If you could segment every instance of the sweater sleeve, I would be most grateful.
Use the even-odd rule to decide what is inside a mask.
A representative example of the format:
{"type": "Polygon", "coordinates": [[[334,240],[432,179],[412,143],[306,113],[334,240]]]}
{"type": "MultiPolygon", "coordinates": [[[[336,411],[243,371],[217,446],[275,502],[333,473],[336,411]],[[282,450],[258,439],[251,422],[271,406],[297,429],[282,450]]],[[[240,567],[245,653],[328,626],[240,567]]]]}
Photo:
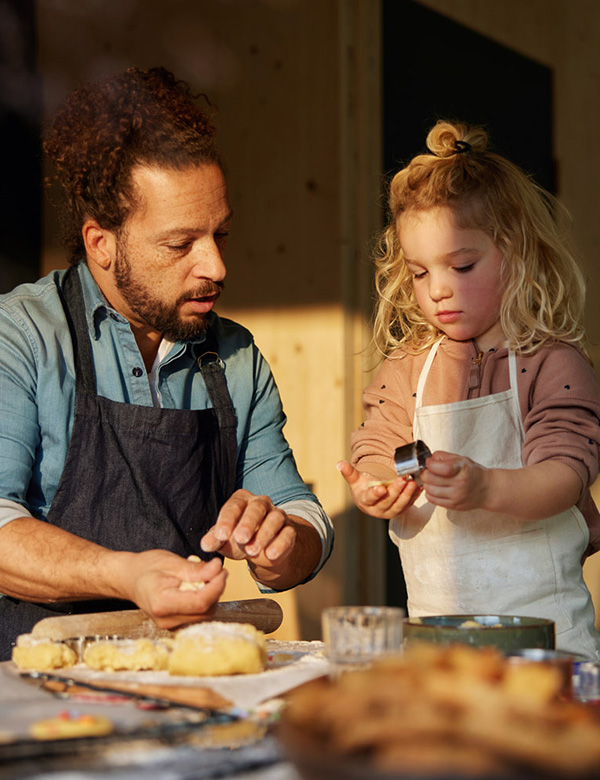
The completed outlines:
{"type": "Polygon", "coordinates": [[[358,470],[383,476],[382,468],[394,472],[393,454],[397,447],[413,440],[414,393],[416,389],[413,385],[414,381],[413,360],[410,356],[405,355],[391,357],[385,360],[372,382],[364,389],[362,401],[365,416],[364,423],[351,435],[352,462],[358,470]]]}
{"type": "MultiPolygon", "coordinates": [[[[580,351],[566,344],[558,344],[544,351],[544,359],[538,363],[536,377],[530,377],[527,411],[524,415],[525,441],[523,448],[523,460],[526,466],[549,460],[558,460],[567,464],[576,471],[582,481],[582,493],[592,485],[598,475],[598,463],[600,439],[600,386],[592,368],[580,351]]],[[[527,372],[526,364],[521,364],[520,372],[527,372]]]]}

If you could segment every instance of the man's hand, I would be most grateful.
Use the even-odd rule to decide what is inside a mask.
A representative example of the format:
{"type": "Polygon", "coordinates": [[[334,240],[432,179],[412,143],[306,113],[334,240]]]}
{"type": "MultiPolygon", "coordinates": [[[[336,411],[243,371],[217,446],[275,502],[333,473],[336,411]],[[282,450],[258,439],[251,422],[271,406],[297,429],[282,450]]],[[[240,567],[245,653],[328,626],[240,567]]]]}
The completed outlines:
{"type": "Polygon", "coordinates": [[[276,561],[281,561],[289,555],[294,547],[296,536],[285,512],[277,508],[267,496],[257,496],[246,490],[240,489],[225,503],[220,512],[216,523],[204,536],[201,541],[201,549],[206,552],[218,551],[227,558],[238,560],[247,559],[262,565],[268,565],[276,561]]]}
{"type": "Polygon", "coordinates": [[[401,514],[407,507],[411,505],[421,492],[421,488],[417,485],[415,481],[404,477],[399,477],[386,481],[382,484],[374,484],[380,481],[368,473],[360,472],[347,462],[343,461],[338,464],[338,469],[349,486],[356,506],[365,514],[382,519],[391,519],[401,514]]]}
{"type": "Polygon", "coordinates": [[[227,573],[223,568],[221,560],[216,558],[208,562],[194,562],[164,550],[151,550],[131,555],[127,563],[125,579],[122,586],[130,592],[129,598],[151,617],[159,628],[170,629],[195,621],[213,610],[225,588],[227,573]],[[184,582],[205,583],[198,590],[192,590],[181,587],[184,582]]]}
{"type": "Polygon", "coordinates": [[[283,589],[294,586],[309,576],[316,567],[321,553],[321,543],[317,532],[308,521],[287,515],[285,511],[275,506],[267,496],[255,495],[244,489],[236,491],[223,506],[215,524],[201,539],[201,549],[206,552],[220,552],[224,557],[236,560],[246,559],[255,579],[276,589],[283,589]]]}
{"type": "Polygon", "coordinates": [[[0,529],[0,592],[22,600],[48,603],[108,598],[129,600],[135,603],[162,628],[172,628],[194,621],[212,610],[224,591],[227,574],[218,558],[207,563],[188,560],[171,552],[157,549],[137,553],[108,549],[42,521],[26,516],[12,521],[0,529]],[[202,589],[191,591],[179,589],[183,582],[204,582],[202,589]]]}

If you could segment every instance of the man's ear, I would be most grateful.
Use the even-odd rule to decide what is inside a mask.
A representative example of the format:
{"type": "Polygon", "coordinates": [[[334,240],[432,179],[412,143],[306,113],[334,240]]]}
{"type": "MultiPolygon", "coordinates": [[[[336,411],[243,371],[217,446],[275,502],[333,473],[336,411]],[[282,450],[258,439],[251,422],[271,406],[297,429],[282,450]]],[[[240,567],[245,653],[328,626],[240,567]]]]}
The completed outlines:
{"type": "Polygon", "coordinates": [[[103,228],[94,219],[89,219],[84,222],[82,229],[82,235],[88,262],[95,264],[104,270],[108,270],[113,262],[116,255],[116,238],[114,232],[103,228]]]}

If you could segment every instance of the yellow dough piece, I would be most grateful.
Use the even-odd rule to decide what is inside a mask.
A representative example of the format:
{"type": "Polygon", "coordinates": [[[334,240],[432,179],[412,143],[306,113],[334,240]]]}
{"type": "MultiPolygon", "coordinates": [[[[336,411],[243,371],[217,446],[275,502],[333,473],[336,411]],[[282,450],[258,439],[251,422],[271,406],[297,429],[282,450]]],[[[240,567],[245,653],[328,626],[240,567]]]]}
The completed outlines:
{"type": "MultiPolygon", "coordinates": [[[[184,591],[194,591],[202,589],[206,583],[202,581],[182,581],[179,586],[179,590],[184,591]]],[[[201,558],[196,555],[189,555],[187,559],[188,561],[201,562],[201,558]]]]}
{"type": "Polygon", "coordinates": [[[57,642],[46,638],[40,638],[34,637],[30,634],[22,634],[17,638],[17,642],[12,652],[12,659],[20,670],[49,670],[73,667],[77,662],[77,656],[73,649],[61,642],[57,642]]]}
{"type": "Polygon", "coordinates": [[[136,639],[102,640],[89,644],[84,651],[83,660],[86,665],[95,670],[112,672],[121,670],[138,671],[144,670],[161,671],[167,669],[170,649],[166,641],[157,641],[144,638],[136,639]]]}
{"type": "Polygon", "coordinates": [[[178,632],[169,661],[169,674],[174,675],[199,676],[245,674],[259,673],[264,670],[266,663],[266,643],[264,633],[250,624],[210,621],[189,626],[178,632]]]}
{"type": "Polygon", "coordinates": [[[111,733],[114,727],[112,721],[104,716],[85,714],[71,714],[67,712],[62,712],[58,716],[33,723],[30,729],[30,733],[35,739],[44,740],[64,739],[89,736],[103,736],[111,733]]]}

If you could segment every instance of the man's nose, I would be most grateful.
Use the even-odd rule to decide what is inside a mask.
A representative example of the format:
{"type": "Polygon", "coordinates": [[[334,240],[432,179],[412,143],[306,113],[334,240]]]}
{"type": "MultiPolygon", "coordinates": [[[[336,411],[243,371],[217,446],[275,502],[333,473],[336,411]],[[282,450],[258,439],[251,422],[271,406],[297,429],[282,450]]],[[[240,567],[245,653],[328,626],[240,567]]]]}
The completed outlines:
{"type": "Polygon", "coordinates": [[[197,250],[193,259],[194,263],[192,269],[192,274],[197,278],[209,279],[215,282],[220,282],[224,280],[226,276],[226,269],[222,249],[214,239],[208,239],[197,250]]]}

